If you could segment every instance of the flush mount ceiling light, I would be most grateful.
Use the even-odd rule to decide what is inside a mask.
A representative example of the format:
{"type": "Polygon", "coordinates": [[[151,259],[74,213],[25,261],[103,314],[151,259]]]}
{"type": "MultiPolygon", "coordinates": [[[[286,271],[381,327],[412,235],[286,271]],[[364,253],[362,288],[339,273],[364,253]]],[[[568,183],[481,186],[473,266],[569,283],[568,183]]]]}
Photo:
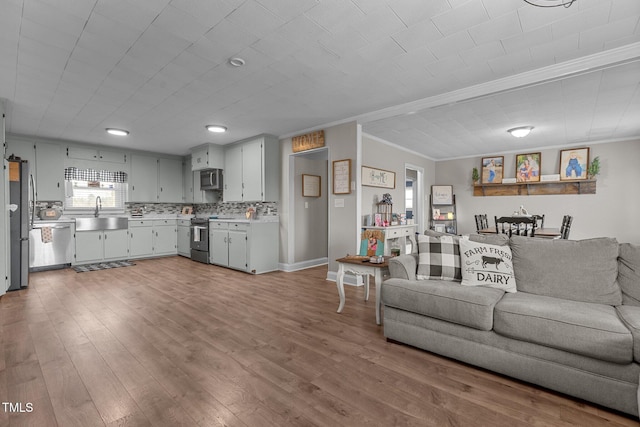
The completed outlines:
{"type": "Polygon", "coordinates": [[[245,65],[245,60],[241,58],[237,57],[236,57],[228,59],[229,64],[235,67],[240,67],[244,65],[245,65]]]}
{"type": "Polygon", "coordinates": [[[576,0],[522,0],[525,2],[533,6],[544,8],[559,7],[561,6],[567,8],[571,6],[576,0]]]}
{"type": "Polygon", "coordinates": [[[520,126],[522,127],[518,127],[507,130],[508,133],[515,137],[520,138],[527,136],[531,131],[535,127],[531,126],[520,126]]]}
{"type": "Polygon", "coordinates": [[[129,131],[113,128],[105,128],[106,132],[112,135],[121,136],[125,136],[129,135],[129,131]]]}
{"type": "Polygon", "coordinates": [[[217,125],[207,125],[206,128],[208,131],[216,133],[223,133],[227,131],[227,129],[225,126],[217,125]]]}

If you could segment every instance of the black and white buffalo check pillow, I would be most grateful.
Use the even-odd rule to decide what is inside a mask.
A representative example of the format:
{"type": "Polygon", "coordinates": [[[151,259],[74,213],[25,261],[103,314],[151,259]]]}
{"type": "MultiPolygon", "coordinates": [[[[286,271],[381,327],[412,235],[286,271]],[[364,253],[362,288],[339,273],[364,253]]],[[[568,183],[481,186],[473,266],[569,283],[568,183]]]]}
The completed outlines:
{"type": "Polygon", "coordinates": [[[432,279],[462,281],[459,241],[459,237],[451,235],[443,235],[438,237],[418,235],[418,252],[419,256],[418,260],[417,279],[421,280],[428,279],[432,279]]]}

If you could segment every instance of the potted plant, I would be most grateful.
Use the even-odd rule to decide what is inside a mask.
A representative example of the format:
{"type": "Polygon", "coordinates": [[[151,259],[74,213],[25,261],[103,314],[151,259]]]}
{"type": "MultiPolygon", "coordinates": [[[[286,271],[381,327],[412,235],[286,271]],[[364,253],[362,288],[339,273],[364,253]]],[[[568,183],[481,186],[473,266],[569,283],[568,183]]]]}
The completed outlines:
{"type": "Polygon", "coordinates": [[[479,183],[480,177],[479,172],[477,167],[474,167],[472,171],[472,179],[474,183],[474,185],[477,185],[479,183]]]}
{"type": "Polygon", "coordinates": [[[592,179],[596,177],[600,172],[600,163],[599,156],[596,156],[591,162],[588,166],[587,173],[589,179],[592,179]]]}

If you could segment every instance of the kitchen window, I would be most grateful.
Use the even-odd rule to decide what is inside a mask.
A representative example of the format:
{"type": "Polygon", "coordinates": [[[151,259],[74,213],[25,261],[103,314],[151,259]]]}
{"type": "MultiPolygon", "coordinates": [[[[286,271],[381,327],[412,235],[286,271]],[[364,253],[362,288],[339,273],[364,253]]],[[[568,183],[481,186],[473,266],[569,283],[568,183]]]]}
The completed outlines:
{"type": "Polygon", "coordinates": [[[101,200],[102,211],[124,212],[127,198],[128,183],[122,183],[92,181],[71,180],[65,182],[65,210],[86,211],[94,212],[96,205],[96,198],[99,196],[101,200]]]}
{"type": "Polygon", "coordinates": [[[125,203],[127,199],[128,186],[127,181],[127,174],[123,172],[98,171],[90,169],[82,170],[72,167],[65,169],[65,212],[82,213],[93,213],[96,208],[96,201],[99,196],[100,198],[101,211],[113,213],[121,213],[125,211],[125,203]]]}

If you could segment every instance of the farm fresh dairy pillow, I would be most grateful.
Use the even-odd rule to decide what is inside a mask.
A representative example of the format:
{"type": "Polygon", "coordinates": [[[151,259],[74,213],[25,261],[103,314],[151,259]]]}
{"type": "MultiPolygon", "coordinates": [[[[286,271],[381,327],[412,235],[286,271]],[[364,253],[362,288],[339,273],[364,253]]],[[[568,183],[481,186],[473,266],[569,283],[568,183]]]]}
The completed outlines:
{"type": "Polygon", "coordinates": [[[462,275],[462,280],[461,284],[465,286],[482,286],[501,289],[507,292],[516,292],[516,284],[514,275],[511,249],[507,246],[500,246],[475,242],[464,237],[459,240],[460,248],[462,275]]]}

